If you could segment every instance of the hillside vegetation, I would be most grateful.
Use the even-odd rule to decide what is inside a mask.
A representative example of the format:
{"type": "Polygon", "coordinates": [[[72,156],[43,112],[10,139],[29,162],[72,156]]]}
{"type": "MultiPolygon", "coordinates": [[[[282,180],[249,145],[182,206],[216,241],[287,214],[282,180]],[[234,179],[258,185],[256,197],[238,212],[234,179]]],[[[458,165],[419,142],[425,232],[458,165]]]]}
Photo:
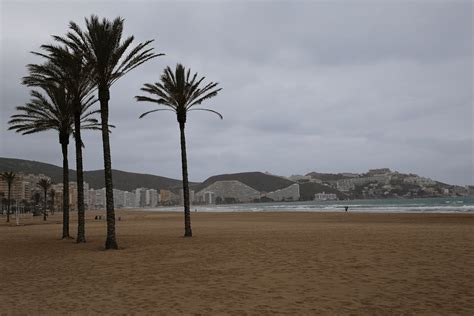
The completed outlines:
{"type": "MultiPolygon", "coordinates": [[[[153,175],[128,172],[117,170],[112,170],[114,185],[115,189],[130,191],[140,187],[144,187],[154,189],[168,189],[180,186],[182,181],[175,179],[153,175]]],[[[58,183],[62,182],[62,168],[55,165],[34,161],[0,157],[0,172],[4,171],[8,171],[38,174],[43,174],[51,178],[53,182],[58,183]]],[[[104,187],[104,170],[84,171],[84,180],[89,184],[90,188],[96,189],[100,189],[104,187]]],[[[75,170],[70,170],[70,181],[76,181],[76,175],[75,170]]]]}

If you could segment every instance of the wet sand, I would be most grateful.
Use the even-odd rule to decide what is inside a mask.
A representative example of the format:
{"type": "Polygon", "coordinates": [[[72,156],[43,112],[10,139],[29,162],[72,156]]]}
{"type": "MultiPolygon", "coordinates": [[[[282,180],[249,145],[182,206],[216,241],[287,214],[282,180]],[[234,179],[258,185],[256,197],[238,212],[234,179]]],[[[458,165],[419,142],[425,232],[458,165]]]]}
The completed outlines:
{"type": "MultiPolygon", "coordinates": [[[[118,251],[103,251],[106,222],[94,220],[94,216],[104,212],[89,212],[86,225],[87,244],[75,244],[74,240],[61,240],[61,213],[51,216],[46,223],[39,217],[22,219],[23,226],[16,227],[14,223],[5,224],[5,217],[0,217],[0,314],[101,314],[106,313],[135,314],[194,314],[267,315],[276,313],[287,314],[474,314],[474,215],[450,214],[376,214],[336,213],[192,213],[193,238],[184,238],[182,213],[149,213],[137,211],[118,211],[122,220],[117,222],[118,251]]],[[[71,233],[76,233],[76,214],[72,213],[71,233]]]]}

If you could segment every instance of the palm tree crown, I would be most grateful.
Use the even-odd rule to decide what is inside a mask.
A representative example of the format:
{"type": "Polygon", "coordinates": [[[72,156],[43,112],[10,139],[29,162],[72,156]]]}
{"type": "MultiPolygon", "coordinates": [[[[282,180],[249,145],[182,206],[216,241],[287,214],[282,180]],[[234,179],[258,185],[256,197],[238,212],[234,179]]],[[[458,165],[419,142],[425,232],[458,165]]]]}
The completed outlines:
{"type": "Polygon", "coordinates": [[[174,74],[169,65],[165,70],[161,77],[161,82],[157,82],[153,84],[147,83],[140,90],[159,96],[156,98],[145,96],[136,96],[136,101],[145,101],[159,104],[168,107],[163,109],[155,109],[144,113],[139,117],[141,118],[153,112],[162,111],[172,111],[176,113],[178,121],[186,122],[187,113],[191,111],[206,111],[211,112],[217,115],[222,119],[222,115],[214,110],[202,108],[195,108],[194,105],[199,105],[204,101],[217,95],[221,88],[216,88],[219,83],[211,82],[202,87],[199,87],[205,78],[204,76],[197,80],[199,74],[195,73],[191,78],[191,72],[189,68],[187,71],[183,65],[177,64],[174,74]]]}
{"type": "Polygon", "coordinates": [[[94,83],[91,79],[91,69],[82,52],[76,50],[72,50],[66,46],[42,45],[41,47],[46,53],[33,52],[33,54],[43,57],[48,61],[43,64],[32,64],[26,65],[29,71],[29,75],[23,78],[23,84],[30,86],[40,86],[49,85],[52,81],[64,86],[72,97],[76,107],[75,110],[79,110],[80,104],[90,98],[90,95],[94,88],[94,83]]]}
{"type": "Polygon", "coordinates": [[[74,22],[70,22],[69,26],[70,30],[65,37],[54,36],[54,38],[76,51],[81,51],[89,64],[93,72],[92,74],[93,80],[99,87],[108,88],[117,80],[130,71],[147,61],[163,54],[155,53],[149,45],[153,40],[140,43],[125,54],[134,40],[134,36],[129,36],[121,43],[124,19],[118,17],[111,22],[104,18],[101,22],[97,15],[92,15],[89,19],[85,19],[87,32],[83,32],[79,26],[74,22]]]}
{"type": "Polygon", "coordinates": [[[45,178],[41,178],[38,182],[37,184],[45,191],[46,191],[50,188],[51,184],[51,181],[50,180],[45,178]]]}
{"type": "MultiPolygon", "coordinates": [[[[63,86],[55,84],[51,84],[47,87],[43,87],[47,95],[45,95],[35,90],[30,91],[31,99],[26,105],[16,107],[16,110],[21,113],[12,115],[11,117],[9,130],[13,130],[24,135],[51,130],[55,130],[59,132],[60,137],[68,138],[73,132],[73,128],[74,118],[72,114],[72,102],[71,97],[63,86]]],[[[82,109],[81,120],[81,129],[99,129],[99,124],[96,118],[92,117],[98,111],[91,111],[90,108],[96,101],[92,98],[88,98],[82,109]]],[[[60,142],[65,141],[60,138],[60,142]]]]}
{"type": "Polygon", "coordinates": [[[16,174],[13,172],[2,172],[1,174],[0,172],[0,176],[5,182],[6,180],[7,184],[11,186],[13,182],[16,177],[16,174]]]}

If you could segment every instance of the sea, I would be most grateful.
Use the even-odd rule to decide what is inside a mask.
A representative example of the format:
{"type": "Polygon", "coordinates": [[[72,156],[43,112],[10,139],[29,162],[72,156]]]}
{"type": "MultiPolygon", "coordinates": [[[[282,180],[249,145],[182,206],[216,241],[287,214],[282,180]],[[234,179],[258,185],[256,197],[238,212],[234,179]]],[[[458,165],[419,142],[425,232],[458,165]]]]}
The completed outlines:
{"type": "MultiPolygon", "coordinates": [[[[349,212],[395,213],[474,213],[474,196],[465,196],[463,197],[423,198],[415,199],[387,199],[353,200],[321,201],[274,202],[262,203],[227,204],[213,205],[191,205],[191,211],[220,212],[277,212],[281,211],[308,212],[344,212],[347,206],[349,212]]],[[[161,207],[150,209],[144,209],[150,211],[182,211],[182,207],[173,206],[175,207],[161,207]]]]}

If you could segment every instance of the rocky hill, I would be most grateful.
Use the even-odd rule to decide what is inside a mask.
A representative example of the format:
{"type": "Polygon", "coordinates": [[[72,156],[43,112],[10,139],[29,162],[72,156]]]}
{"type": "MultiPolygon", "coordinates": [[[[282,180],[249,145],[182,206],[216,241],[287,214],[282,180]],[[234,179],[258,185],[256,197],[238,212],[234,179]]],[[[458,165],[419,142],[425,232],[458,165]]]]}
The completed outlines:
{"type": "Polygon", "coordinates": [[[472,194],[470,188],[461,186],[451,185],[413,174],[406,174],[391,170],[387,168],[373,169],[361,174],[351,173],[346,173],[332,174],[313,172],[307,174],[306,176],[315,181],[337,190],[345,196],[351,199],[365,199],[398,198],[432,197],[455,196],[462,196],[472,194]]]}
{"type": "Polygon", "coordinates": [[[276,190],[285,188],[295,183],[294,182],[284,178],[259,172],[245,172],[241,173],[227,174],[216,175],[211,177],[207,179],[202,183],[193,187],[193,189],[197,192],[214,183],[218,181],[232,180],[236,180],[241,182],[249,186],[258,191],[263,192],[271,192],[276,190]]]}

